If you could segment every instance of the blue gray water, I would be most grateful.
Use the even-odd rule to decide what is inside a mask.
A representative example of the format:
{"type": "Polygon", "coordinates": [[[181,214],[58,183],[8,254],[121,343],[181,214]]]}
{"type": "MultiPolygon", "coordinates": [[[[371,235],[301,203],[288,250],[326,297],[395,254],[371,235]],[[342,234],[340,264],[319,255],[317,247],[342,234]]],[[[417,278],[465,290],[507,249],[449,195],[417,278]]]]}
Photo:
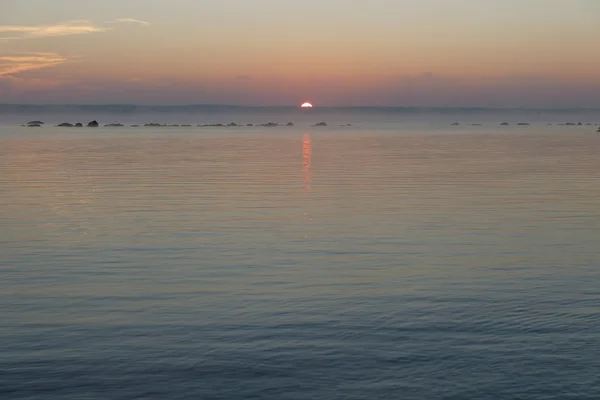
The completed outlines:
{"type": "Polygon", "coordinates": [[[444,123],[362,123],[354,114],[352,128],[310,128],[300,124],[291,128],[161,128],[75,129],[0,126],[0,399],[597,399],[600,394],[600,136],[588,127],[549,127],[541,123],[527,127],[498,127],[499,118],[482,127],[449,127],[444,123]]]}

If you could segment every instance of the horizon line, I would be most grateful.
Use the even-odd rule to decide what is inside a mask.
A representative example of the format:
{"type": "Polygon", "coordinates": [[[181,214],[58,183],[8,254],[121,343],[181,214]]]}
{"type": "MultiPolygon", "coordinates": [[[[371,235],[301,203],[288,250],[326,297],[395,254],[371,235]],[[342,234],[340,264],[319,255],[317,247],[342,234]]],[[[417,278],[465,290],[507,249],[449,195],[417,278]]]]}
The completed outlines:
{"type": "Polygon", "coordinates": [[[339,105],[315,106],[310,109],[303,109],[298,105],[248,105],[217,103],[194,103],[172,104],[148,104],[126,103],[21,103],[0,103],[0,107],[8,106],[29,107],[119,107],[169,107],[173,108],[180,107],[218,107],[241,108],[262,108],[301,109],[305,111],[323,109],[407,109],[435,110],[452,109],[491,110],[529,110],[533,111],[550,110],[586,110],[595,111],[600,110],[600,107],[516,107],[454,106],[409,106],[387,105],[361,105],[347,106],[339,105]]]}

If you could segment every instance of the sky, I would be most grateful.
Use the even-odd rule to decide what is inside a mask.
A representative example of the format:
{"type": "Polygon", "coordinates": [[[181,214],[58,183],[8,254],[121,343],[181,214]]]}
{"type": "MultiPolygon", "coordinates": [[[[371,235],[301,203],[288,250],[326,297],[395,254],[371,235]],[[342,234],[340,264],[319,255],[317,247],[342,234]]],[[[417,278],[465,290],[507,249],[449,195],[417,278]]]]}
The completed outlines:
{"type": "Polygon", "coordinates": [[[259,0],[0,0],[0,103],[119,104],[199,104],[296,105],[308,100],[317,106],[360,106],[589,107],[600,107],[600,0],[259,0]]]}

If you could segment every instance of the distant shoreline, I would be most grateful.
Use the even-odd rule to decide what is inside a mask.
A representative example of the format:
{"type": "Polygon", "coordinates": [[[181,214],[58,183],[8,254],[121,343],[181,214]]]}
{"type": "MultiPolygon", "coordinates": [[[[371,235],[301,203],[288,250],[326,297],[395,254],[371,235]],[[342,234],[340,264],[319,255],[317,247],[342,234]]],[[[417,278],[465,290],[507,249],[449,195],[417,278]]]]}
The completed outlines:
{"type": "Polygon", "coordinates": [[[247,111],[296,111],[306,113],[312,113],[322,111],[360,111],[383,112],[499,112],[524,112],[533,113],[537,112],[550,113],[593,112],[600,112],[600,108],[561,108],[557,107],[525,108],[513,107],[509,108],[493,107],[453,107],[449,106],[443,107],[399,106],[320,106],[310,109],[301,109],[298,105],[272,106],[255,106],[228,104],[192,104],[170,105],[124,104],[34,104],[0,103],[0,112],[39,111],[62,111],[75,110],[82,111],[87,110],[126,113],[144,111],[161,111],[165,112],[216,111],[220,110],[227,111],[247,111]]]}

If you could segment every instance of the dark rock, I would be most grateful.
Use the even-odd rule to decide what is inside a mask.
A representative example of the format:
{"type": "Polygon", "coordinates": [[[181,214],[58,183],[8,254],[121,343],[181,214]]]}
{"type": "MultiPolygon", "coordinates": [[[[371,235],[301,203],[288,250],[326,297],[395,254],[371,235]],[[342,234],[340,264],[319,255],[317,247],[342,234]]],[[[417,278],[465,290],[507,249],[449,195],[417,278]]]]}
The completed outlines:
{"type": "Polygon", "coordinates": [[[580,122],[577,123],[578,126],[582,126],[583,124],[580,122]]]}
{"type": "Polygon", "coordinates": [[[499,125],[503,126],[507,126],[510,124],[508,122],[504,122],[499,125]]]}
{"type": "Polygon", "coordinates": [[[237,123],[233,122],[230,123],[226,125],[229,127],[235,127],[239,126],[237,123]]]}
{"type": "Polygon", "coordinates": [[[293,126],[295,125],[291,122],[289,122],[285,125],[288,126],[293,126]]]}
{"type": "Polygon", "coordinates": [[[320,122],[312,126],[320,127],[324,127],[328,126],[327,123],[323,122],[320,122]]]}
{"type": "Polygon", "coordinates": [[[31,121],[26,124],[28,125],[42,125],[45,123],[42,121],[37,120],[35,121],[31,121]]]}
{"type": "Polygon", "coordinates": [[[457,122],[451,124],[452,126],[456,126],[461,125],[457,122]]]}
{"type": "Polygon", "coordinates": [[[277,124],[279,123],[269,122],[265,124],[261,124],[260,126],[267,127],[275,127],[279,125],[277,124]]]}
{"type": "Polygon", "coordinates": [[[254,125],[250,123],[250,124],[245,125],[249,127],[255,126],[254,125]]]}
{"type": "Polygon", "coordinates": [[[83,127],[82,123],[77,123],[76,122],[75,127],[83,127]]]}
{"type": "Polygon", "coordinates": [[[58,123],[57,127],[74,127],[74,125],[70,123],[65,123],[67,122],[59,124],[58,123]]]}
{"type": "Polygon", "coordinates": [[[184,127],[191,127],[191,125],[189,124],[184,124],[180,126],[184,127]]]}
{"type": "Polygon", "coordinates": [[[112,123],[110,124],[106,124],[103,126],[108,127],[122,127],[125,125],[118,123],[112,123]]]}
{"type": "Polygon", "coordinates": [[[564,124],[567,126],[574,126],[577,124],[570,122],[564,124]]]}
{"type": "Polygon", "coordinates": [[[158,127],[162,126],[158,123],[148,123],[143,126],[147,127],[158,127]]]}
{"type": "Polygon", "coordinates": [[[99,123],[95,120],[90,122],[87,124],[87,127],[98,127],[99,125],[99,123]]]}
{"type": "Polygon", "coordinates": [[[28,127],[41,127],[41,124],[33,124],[31,123],[26,126],[28,127]]]}
{"type": "Polygon", "coordinates": [[[482,126],[482,124],[470,124],[473,126],[482,126]]]}

